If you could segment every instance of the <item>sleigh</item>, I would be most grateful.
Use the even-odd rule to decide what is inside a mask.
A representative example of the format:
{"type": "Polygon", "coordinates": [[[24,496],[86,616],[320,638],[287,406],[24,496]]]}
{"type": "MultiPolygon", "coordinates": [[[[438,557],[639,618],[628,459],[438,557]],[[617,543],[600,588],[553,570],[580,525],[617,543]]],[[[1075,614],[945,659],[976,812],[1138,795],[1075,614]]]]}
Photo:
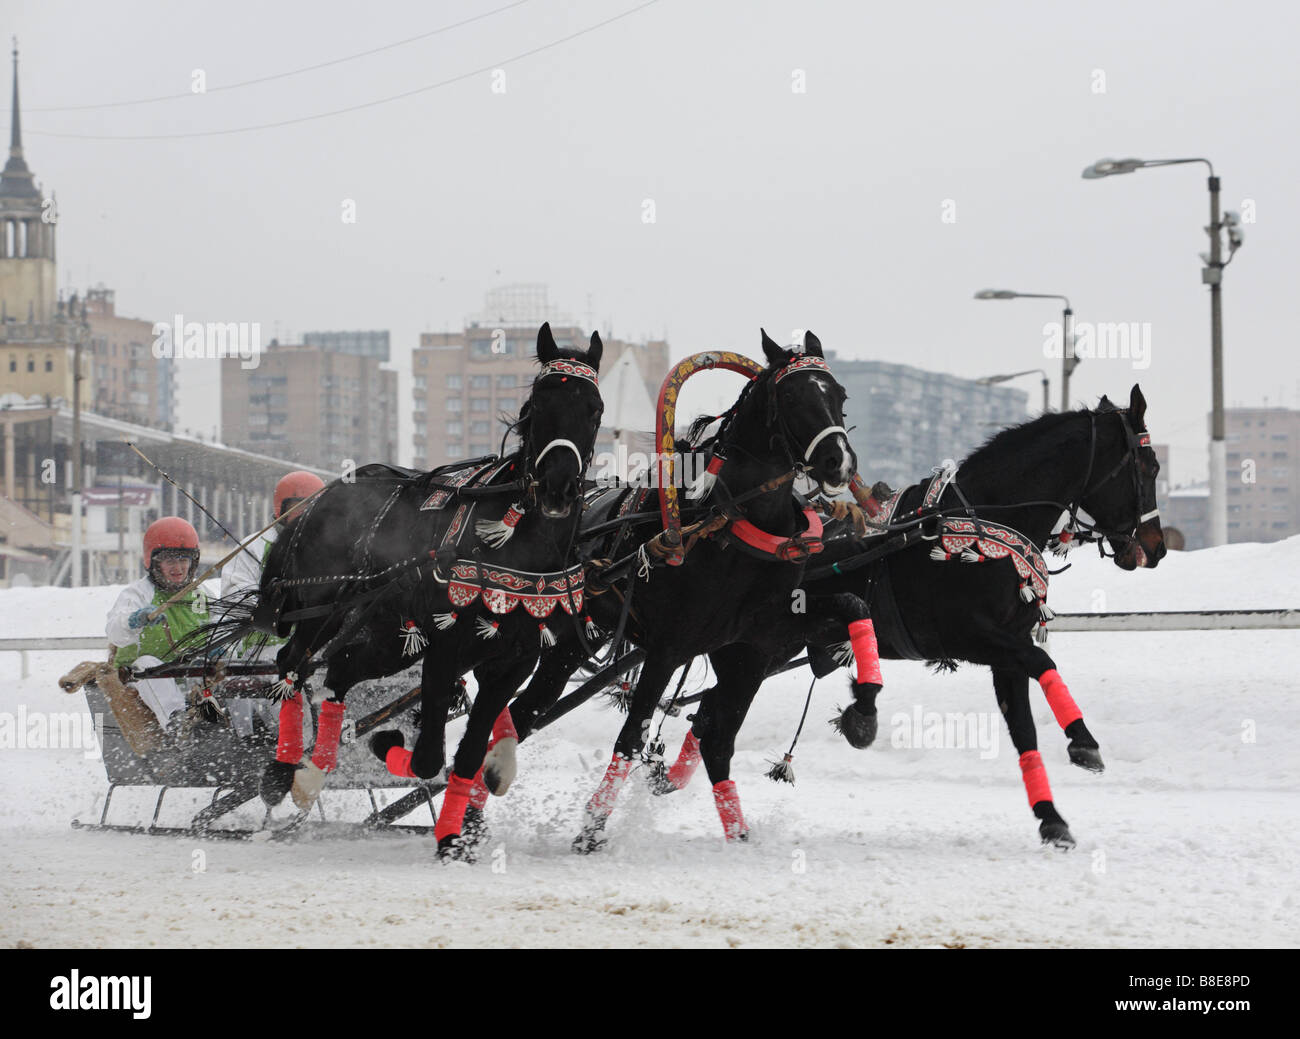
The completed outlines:
{"type": "MultiPolygon", "coordinates": [[[[73,828],[192,838],[285,840],[293,836],[361,836],[376,832],[431,833],[433,826],[407,821],[418,810],[434,814],[433,799],[445,786],[438,780],[422,782],[391,776],[366,748],[366,734],[381,725],[413,732],[418,695],[408,675],[360,686],[349,704],[353,716],[346,722],[336,770],[313,810],[276,820],[260,800],[260,776],[275,752],[275,730],[256,722],[251,736],[239,736],[227,725],[201,723],[175,731],[143,753],[138,734],[118,716],[107,677],[101,669],[99,678],[86,681],[83,687],[89,711],[96,719],[108,787],[97,820],[73,819],[73,828]],[[131,808],[114,807],[114,797],[121,788],[150,790],[141,817],[139,796],[130,798],[131,808]],[[209,796],[195,808],[195,791],[209,796]],[[261,825],[250,825],[260,814],[261,825]]],[[[212,688],[218,698],[269,699],[275,678],[274,664],[253,664],[233,667],[238,673],[212,688]]],[[[183,678],[188,670],[172,668],[167,674],[183,678]]],[[[312,704],[312,730],[317,724],[312,704]]]]}

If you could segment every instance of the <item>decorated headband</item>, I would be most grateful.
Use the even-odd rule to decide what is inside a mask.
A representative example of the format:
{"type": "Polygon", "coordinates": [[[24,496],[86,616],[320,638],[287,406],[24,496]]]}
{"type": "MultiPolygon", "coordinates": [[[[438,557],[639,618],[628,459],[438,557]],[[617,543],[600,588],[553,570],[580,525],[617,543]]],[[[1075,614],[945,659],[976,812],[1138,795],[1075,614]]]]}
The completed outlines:
{"type": "Polygon", "coordinates": [[[829,366],[823,358],[806,354],[802,354],[797,356],[778,372],[774,377],[774,383],[779,383],[785,376],[794,372],[814,368],[820,369],[829,373],[829,366]]]}
{"type": "Polygon", "coordinates": [[[585,379],[598,386],[597,370],[592,367],[577,361],[565,359],[558,359],[544,365],[536,378],[540,379],[548,375],[557,374],[563,376],[572,376],[585,379]]]}

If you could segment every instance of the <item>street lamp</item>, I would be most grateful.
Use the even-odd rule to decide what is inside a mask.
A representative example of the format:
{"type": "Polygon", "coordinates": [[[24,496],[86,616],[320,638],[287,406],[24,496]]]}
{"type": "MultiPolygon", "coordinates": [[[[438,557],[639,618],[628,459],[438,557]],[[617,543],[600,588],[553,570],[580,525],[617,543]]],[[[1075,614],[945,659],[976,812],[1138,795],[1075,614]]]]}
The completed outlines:
{"type": "Polygon", "coordinates": [[[991,385],[1008,381],[1022,376],[1036,373],[1042,375],[1043,401],[1042,410],[1044,414],[1050,412],[1049,378],[1046,372],[1040,368],[1036,368],[1008,374],[995,375],[983,377],[975,380],[977,385],[991,385]]]}
{"type": "Polygon", "coordinates": [[[1220,182],[1209,159],[1195,158],[1148,160],[1130,158],[1121,160],[1102,159],[1082,171],[1082,178],[1091,180],[1119,174],[1131,173],[1138,169],[1195,163],[1207,165],[1210,200],[1210,224],[1205,229],[1210,238],[1210,252],[1203,255],[1202,283],[1211,286],[1212,402],[1212,430],[1210,450],[1211,509],[1210,522],[1210,545],[1221,545],[1227,543],[1227,516],[1225,422],[1224,418],[1221,295],[1222,271],[1231,261],[1244,239],[1237,214],[1230,212],[1220,216],[1220,182]],[[1228,233],[1229,253],[1225,261],[1222,256],[1221,233],[1224,229],[1228,233]]]}
{"type": "Polygon", "coordinates": [[[1063,412],[1069,410],[1069,382],[1071,374],[1081,361],[1074,353],[1071,320],[1073,314],[1068,297],[1063,295],[1027,293],[1005,290],[984,289],[976,292],[974,298],[978,300],[1004,300],[1020,298],[1045,298],[1061,300],[1064,304],[1062,326],[1062,381],[1061,408],[1063,412]]]}

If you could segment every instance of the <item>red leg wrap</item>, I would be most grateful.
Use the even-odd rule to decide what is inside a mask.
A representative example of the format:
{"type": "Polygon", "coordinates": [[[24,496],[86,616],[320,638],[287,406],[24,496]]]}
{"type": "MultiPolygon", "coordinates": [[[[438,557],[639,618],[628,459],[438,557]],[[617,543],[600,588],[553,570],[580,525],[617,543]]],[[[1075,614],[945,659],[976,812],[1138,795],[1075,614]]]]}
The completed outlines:
{"type": "Polygon", "coordinates": [[[1039,802],[1052,800],[1049,782],[1039,752],[1036,750],[1023,753],[1019,759],[1023,779],[1031,808],[1039,802]]]}
{"type": "Polygon", "coordinates": [[[460,777],[452,772],[435,827],[435,839],[441,841],[443,837],[458,835],[461,831],[465,811],[472,792],[473,780],[460,777]]]}
{"type": "Polygon", "coordinates": [[[510,738],[518,739],[509,708],[505,707],[494,723],[488,747],[490,748],[501,739],[510,738]]]}
{"type": "Polygon", "coordinates": [[[1042,673],[1038,680],[1059,725],[1063,730],[1074,721],[1082,718],[1082,713],[1071,696],[1066,685],[1059,674],[1054,668],[1042,673]]]}
{"type": "Polygon", "coordinates": [[[300,692],[292,698],[282,702],[278,722],[278,738],[276,756],[277,761],[296,764],[300,762],[304,752],[303,741],[304,695],[300,692]]]}
{"type": "Polygon", "coordinates": [[[327,700],[320,708],[318,727],[312,761],[321,770],[328,773],[336,769],[341,731],[346,705],[340,701],[327,700]]]}
{"type": "Polygon", "coordinates": [[[483,780],[483,771],[481,767],[476,774],[469,800],[469,805],[481,811],[485,808],[489,795],[489,791],[483,780]]]}
{"type": "Polygon", "coordinates": [[[401,747],[393,747],[386,753],[385,764],[389,772],[396,776],[407,778],[418,778],[411,768],[412,750],[401,747]]]}
{"type": "Polygon", "coordinates": [[[871,683],[884,686],[880,666],[877,642],[873,622],[870,618],[852,621],[848,626],[849,637],[857,668],[856,681],[860,683],[871,683]]]}
{"type": "Polygon", "coordinates": [[[631,763],[630,759],[624,758],[616,752],[599,786],[587,804],[587,812],[592,816],[607,817],[612,811],[618,795],[630,769],[631,763]]]}
{"type": "Polygon", "coordinates": [[[667,779],[676,789],[683,789],[691,780],[701,761],[700,742],[693,732],[689,731],[679,752],[678,757],[667,773],[667,779]]]}
{"type": "Polygon", "coordinates": [[[734,781],[727,780],[715,784],[713,788],[715,803],[727,842],[737,840],[747,833],[747,829],[736,790],[734,781]]]}

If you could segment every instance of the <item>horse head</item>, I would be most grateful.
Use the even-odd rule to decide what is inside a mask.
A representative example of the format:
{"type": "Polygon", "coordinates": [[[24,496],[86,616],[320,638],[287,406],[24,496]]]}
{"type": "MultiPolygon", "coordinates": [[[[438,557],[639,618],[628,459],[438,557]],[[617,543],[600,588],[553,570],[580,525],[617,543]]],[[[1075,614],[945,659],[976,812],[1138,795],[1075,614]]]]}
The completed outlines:
{"type": "Polygon", "coordinates": [[[1121,569],[1154,568],[1166,552],[1157,505],[1155,483],[1159,467],[1145,423],[1146,401],[1136,383],[1132,389],[1128,409],[1120,409],[1104,396],[1095,412],[1096,416],[1115,416],[1110,420],[1097,422],[1097,441],[1093,472],[1098,474],[1079,502],[1095,519],[1094,528],[1105,536],[1115,554],[1115,562],[1121,569]]]}
{"type": "Polygon", "coordinates": [[[833,378],[825,361],[820,340],[811,332],[806,332],[804,353],[780,348],[763,330],[762,346],[772,374],[768,383],[768,424],[774,444],[788,456],[791,466],[799,468],[816,480],[827,496],[834,497],[845,491],[857,467],[857,459],[849,443],[843,417],[843,405],[847,396],[842,386],[833,378]]]}
{"type": "Polygon", "coordinates": [[[542,514],[549,518],[566,518],[581,495],[583,477],[590,462],[603,410],[597,379],[603,345],[597,332],[592,334],[588,351],[562,350],[556,345],[548,322],[542,325],[537,338],[537,359],[542,367],[533,384],[531,396],[521,411],[517,425],[524,437],[528,470],[542,514]]]}

